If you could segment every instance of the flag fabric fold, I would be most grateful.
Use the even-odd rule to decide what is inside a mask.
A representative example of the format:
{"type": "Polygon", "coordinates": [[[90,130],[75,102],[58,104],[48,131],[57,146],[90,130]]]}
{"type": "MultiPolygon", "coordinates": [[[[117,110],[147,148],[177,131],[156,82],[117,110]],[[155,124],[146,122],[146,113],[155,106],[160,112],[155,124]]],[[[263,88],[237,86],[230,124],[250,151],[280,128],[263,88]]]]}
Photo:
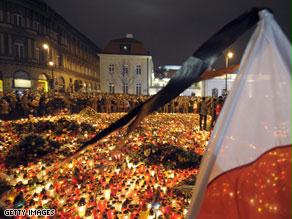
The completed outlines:
{"type": "Polygon", "coordinates": [[[188,213],[187,218],[230,218],[234,219],[241,218],[291,218],[291,81],[291,45],[274,19],[272,14],[266,11],[260,12],[261,18],[243,56],[239,70],[239,74],[235,81],[216,124],[206,153],[203,159],[188,213]]]}

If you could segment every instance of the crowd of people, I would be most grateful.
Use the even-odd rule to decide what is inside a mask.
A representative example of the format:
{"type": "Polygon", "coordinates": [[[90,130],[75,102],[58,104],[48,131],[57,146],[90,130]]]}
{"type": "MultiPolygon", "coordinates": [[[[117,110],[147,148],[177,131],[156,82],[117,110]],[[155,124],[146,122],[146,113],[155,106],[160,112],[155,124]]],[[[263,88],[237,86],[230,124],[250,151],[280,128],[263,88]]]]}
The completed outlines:
{"type": "MultiPolygon", "coordinates": [[[[10,120],[28,117],[30,115],[39,117],[49,115],[55,115],[61,112],[61,111],[69,113],[78,113],[86,107],[92,107],[96,112],[105,113],[128,112],[129,110],[145,101],[150,96],[140,95],[140,96],[125,94],[76,93],[62,93],[56,92],[46,93],[38,91],[25,90],[0,94],[0,120],[10,120]]],[[[200,128],[206,130],[206,125],[207,115],[212,116],[211,129],[223,105],[223,97],[218,98],[210,97],[179,96],[171,102],[166,104],[157,111],[164,113],[198,113],[200,116],[200,128]]]]}

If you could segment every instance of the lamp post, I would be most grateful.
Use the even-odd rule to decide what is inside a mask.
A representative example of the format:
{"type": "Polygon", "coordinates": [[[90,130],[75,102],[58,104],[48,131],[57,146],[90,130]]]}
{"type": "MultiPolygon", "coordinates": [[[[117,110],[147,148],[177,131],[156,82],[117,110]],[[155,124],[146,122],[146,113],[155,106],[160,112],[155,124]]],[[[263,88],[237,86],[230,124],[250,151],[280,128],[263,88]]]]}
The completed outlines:
{"type": "Polygon", "coordinates": [[[51,68],[52,83],[52,88],[54,91],[55,87],[55,81],[54,78],[55,80],[54,75],[54,68],[53,70],[54,66],[54,62],[53,61],[49,61],[48,64],[51,68]]]}
{"type": "MultiPolygon", "coordinates": [[[[226,69],[228,69],[229,65],[229,59],[232,59],[234,55],[234,53],[230,51],[226,54],[226,60],[225,58],[226,64],[226,69]]],[[[226,96],[227,94],[227,88],[228,76],[228,72],[226,72],[225,82],[225,86],[226,96]]]]}
{"type": "Polygon", "coordinates": [[[51,67],[51,74],[52,78],[51,83],[52,86],[51,87],[54,91],[55,87],[55,82],[54,73],[54,69],[53,69],[55,64],[52,60],[52,57],[50,51],[50,47],[48,43],[44,43],[43,45],[42,43],[42,47],[46,52],[47,50],[47,60],[51,60],[49,61],[48,62],[48,66],[51,67]]]}
{"type": "Polygon", "coordinates": [[[47,60],[51,59],[50,54],[50,49],[49,44],[45,43],[42,45],[42,47],[47,53],[47,60]]]}

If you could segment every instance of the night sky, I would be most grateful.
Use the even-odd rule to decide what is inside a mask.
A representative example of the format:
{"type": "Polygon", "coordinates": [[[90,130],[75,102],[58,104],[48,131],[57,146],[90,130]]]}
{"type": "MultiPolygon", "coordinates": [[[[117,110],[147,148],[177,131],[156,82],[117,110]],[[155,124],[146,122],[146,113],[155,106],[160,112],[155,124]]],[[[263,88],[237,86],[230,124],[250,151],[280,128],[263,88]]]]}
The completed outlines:
{"type": "MultiPolygon", "coordinates": [[[[291,38],[291,0],[44,0],[70,23],[94,42],[102,49],[109,40],[124,37],[126,33],[132,33],[136,39],[142,41],[153,57],[156,69],[159,65],[172,64],[180,64],[189,56],[209,37],[225,24],[242,13],[246,10],[254,6],[261,6],[270,7],[274,12],[274,16],[290,40],[291,38]]],[[[251,31],[229,48],[235,53],[235,58],[231,64],[235,64],[239,62],[242,52],[251,33],[251,31]]],[[[214,67],[224,67],[224,60],[222,56],[214,67]]]]}

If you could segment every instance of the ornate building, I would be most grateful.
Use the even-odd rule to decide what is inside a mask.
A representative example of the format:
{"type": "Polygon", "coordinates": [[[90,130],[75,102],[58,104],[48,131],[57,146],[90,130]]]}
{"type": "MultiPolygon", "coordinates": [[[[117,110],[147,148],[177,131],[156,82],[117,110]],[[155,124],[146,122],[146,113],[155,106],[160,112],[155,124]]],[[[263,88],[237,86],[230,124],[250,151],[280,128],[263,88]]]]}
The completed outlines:
{"type": "Polygon", "coordinates": [[[99,59],[97,55],[99,48],[85,36],[77,30],[45,3],[40,0],[0,0],[0,91],[5,91],[43,88],[47,91],[51,88],[61,91],[90,91],[99,90],[99,59]]]}
{"type": "Polygon", "coordinates": [[[149,88],[151,77],[153,70],[153,63],[152,58],[141,42],[133,38],[133,34],[126,34],[128,35],[124,38],[112,40],[107,44],[103,51],[99,54],[100,58],[100,71],[101,91],[109,93],[121,93],[134,94],[141,95],[139,94],[149,95],[149,88]]]}

